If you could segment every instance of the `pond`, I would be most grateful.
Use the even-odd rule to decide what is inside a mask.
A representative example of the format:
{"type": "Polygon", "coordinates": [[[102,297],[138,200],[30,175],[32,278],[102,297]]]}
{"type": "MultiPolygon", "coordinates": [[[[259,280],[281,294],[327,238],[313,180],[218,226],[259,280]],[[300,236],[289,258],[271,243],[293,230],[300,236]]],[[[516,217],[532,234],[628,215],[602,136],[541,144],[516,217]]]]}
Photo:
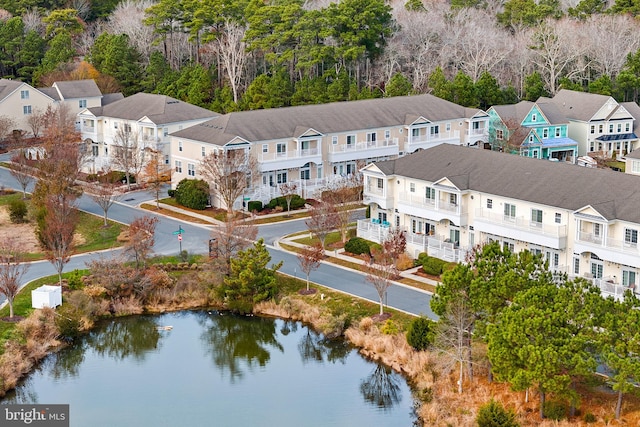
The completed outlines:
{"type": "Polygon", "coordinates": [[[186,311],[155,316],[134,316],[106,322],[68,348],[47,357],[31,375],[13,392],[7,395],[0,403],[20,403],[69,404],[71,427],[130,426],[351,426],[355,425],[410,426],[416,423],[413,397],[405,379],[388,368],[365,359],[344,340],[329,340],[301,323],[270,318],[237,316],[213,311],[186,311]]]}

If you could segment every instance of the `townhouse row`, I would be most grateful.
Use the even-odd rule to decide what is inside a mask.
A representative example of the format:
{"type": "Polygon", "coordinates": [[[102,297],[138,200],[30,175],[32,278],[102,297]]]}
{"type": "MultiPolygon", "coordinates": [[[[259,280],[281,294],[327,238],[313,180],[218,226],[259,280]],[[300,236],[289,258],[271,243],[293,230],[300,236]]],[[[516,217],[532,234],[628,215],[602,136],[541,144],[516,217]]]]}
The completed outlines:
{"type": "Polygon", "coordinates": [[[638,232],[640,228],[640,198],[637,193],[638,177],[603,169],[593,169],[502,154],[487,150],[474,150],[466,147],[443,145],[393,160],[374,163],[363,168],[364,182],[364,202],[371,207],[371,218],[358,221],[357,236],[378,242],[383,242],[390,229],[399,228],[406,231],[408,252],[414,257],[423,252],[450,261],[463,261],[475,245],[495,241],[512,251],[526,250],[542,254],[553,270],[593,280],[605,294],[620,297],[625,289],[635,289],[640,271],[640,252],[638,246],[638,232]]]}

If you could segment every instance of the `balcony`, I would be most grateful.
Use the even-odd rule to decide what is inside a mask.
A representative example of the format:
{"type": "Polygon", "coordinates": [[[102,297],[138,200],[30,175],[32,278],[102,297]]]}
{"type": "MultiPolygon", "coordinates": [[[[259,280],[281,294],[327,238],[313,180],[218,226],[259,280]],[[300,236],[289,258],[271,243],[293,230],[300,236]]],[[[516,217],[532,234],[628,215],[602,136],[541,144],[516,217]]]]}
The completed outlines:
{"type": "Polygon", "coordinates": [[[475,209],[474,227],[476,231],[510,238],[538,245],[561,250],[566,248],[567,244],[567,225],[555,225],[532,222],[530,218],[522,217],[511,217],[484,209],[475,209]]]}
{"type": "Polygon", "coordinates": [[[434,134],[414,136],[410,136],[406,137],[405,142],[406,151],[410,153],[419,149],[425,149],[433,147],[440,144],[447,143],[457,145],[461,143],[459,131],[450,131],[448,132],[443,132],[434,134]]]}
{"type": "MultiPolygon", "coordinates": [[[[406,241],[408,247],[417,249],[418,253],[425,252],[430,256],[435,257],[450,262],[460,262],[465,260],[467,251],[459,248],[455,244],[440,236],[427,235],[418,233],[414,233],[406,232],[406,241]]],[[[417,258],[417,253],[415,257],[417,258]]]]}
{"type": "Polygon", "coordinates": [[[387,223],[376,223],[374,219],[362,219],[357,221],[357,236],[377,243],[381,243],[386,240],[391,226],[387,223]]]}
{"type": "Polygon", "coordinates": [[[441,199],[429,199],[416,193],[408,193],[404,192],[399,194],[398,203],[398,212],[435,221],[439,221],[446,219],[457,225],[467,225],[467,213],[463,212],[460,204],[453,204],[441,199]]]}
{"type": "Polygon", "coordinates": [[[350,161],[374,157],[397,156],[399,152],[398,138],[393,138],[379,141],[372,141],[358,142],[354,144],[349,144],[331,145],[328,154],[328,160],[333,163],[338,162],[350,161]]]}
{"type": "Polygon", "coordinates": [[[363,203],[368,204],[375,203],[383,209],[389,209],[393,207],[393,198],[391,195],[387,195],[383,188],[379,188],[375,186],[371,186],[369,187],[365,187],[363,197],[363,203]]]}
{"type": "Polygon", "coordinates": [[[595,254],[601,259],[618,264],[633,265],[640,263],[640,251],[637,243],[629,242],[611,238],[606,238],[602,235],[595,235],[592,233],[582,231],[577,233],[577,237],[574,244],[574,252],[579,253],[589,252],[595,254]]]}
{"type": "Polygon", "coordinates": [[[464,143],[469,144],[473,144],[479,140],[486,142],[488,139],[488,127],[482,127],[475,129],[467,130],[465,133],[465,139],[464,143]]]}
{"type": "Polygon", "coordinates": [[[266,171],[301,167],[307,163],[313,162],[318,164],[322,163],[322,154],[318,148],[307,148],[309,149],[304,149],[281,152],[263,152],[258,156],[261,168],[262,171],[266,171]]]}

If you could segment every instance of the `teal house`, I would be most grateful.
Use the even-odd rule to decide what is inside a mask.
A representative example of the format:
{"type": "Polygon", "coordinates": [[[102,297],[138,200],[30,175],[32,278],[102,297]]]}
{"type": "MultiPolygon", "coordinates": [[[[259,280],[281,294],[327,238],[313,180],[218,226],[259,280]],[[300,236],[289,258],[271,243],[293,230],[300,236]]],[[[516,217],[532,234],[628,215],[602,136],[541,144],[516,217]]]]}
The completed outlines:
{"type": "Polygon", "coordinates": [[[578,142],[568,137],[568,127],[569,121],[560,111],[555,104],[546,98],[540,98],[537,102],[523,101],[516,104],[496,106],[492,106],[487,112],[489,116],[489,131],[488,144],[485,148],[517,154],[527,157],[575,163],[578,155],[578,142]]]}

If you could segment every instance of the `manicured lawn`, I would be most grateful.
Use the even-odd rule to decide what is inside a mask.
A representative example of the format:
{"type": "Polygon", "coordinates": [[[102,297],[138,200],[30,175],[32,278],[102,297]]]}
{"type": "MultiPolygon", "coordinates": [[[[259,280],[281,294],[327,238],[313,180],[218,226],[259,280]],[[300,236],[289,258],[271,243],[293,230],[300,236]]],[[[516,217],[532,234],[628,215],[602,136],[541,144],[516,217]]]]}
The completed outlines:
{"type": "MultiPolygon", "coordinates": [[[[340,248],[342,245],[341,240],[341,236],[340,232],[333,232],[328,234],[325,240],[325,247],[330,248],[334,245],[339,243],[340,248]]],[[[303,244],[308,246],[312,246],[320,241],[315,236],[309,237],[309,233],[305,233],[305,237],[293,240],[297,243],[303,244]]],[[[355,236],[356,232],[355,228],[350,228],[347,233],[347,240],[348,240],[355,236]]]]}

